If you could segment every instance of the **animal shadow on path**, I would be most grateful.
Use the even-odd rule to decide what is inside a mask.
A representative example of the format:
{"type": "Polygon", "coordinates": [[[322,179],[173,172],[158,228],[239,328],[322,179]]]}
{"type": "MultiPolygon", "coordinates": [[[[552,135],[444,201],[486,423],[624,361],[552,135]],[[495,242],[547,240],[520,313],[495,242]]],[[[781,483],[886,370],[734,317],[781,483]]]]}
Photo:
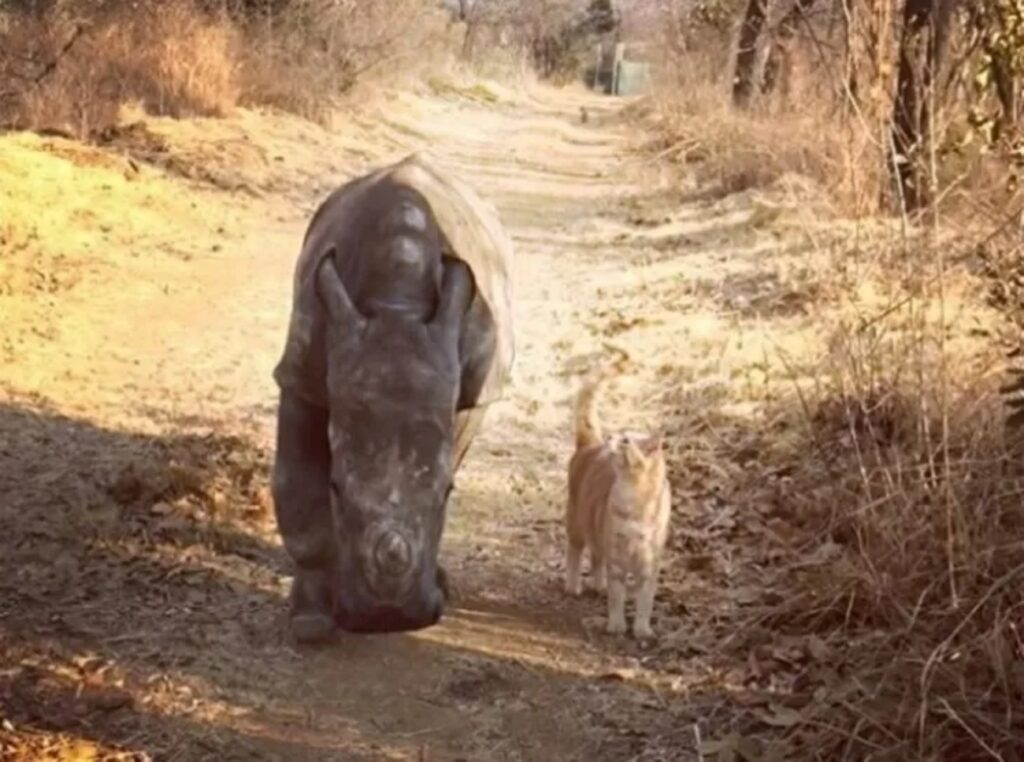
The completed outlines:
{"type": "MultiPolygon", "coordinates": [[[[0,404],[0,617],[0,759],[39,759],[54,751],[54,744],[96,744],[105,759],[331,760],[410,759],[429,751],[431,760],[553,758],[629,758],[644,736],[601,732],[571,699],[593,693],[592,680],[545,664],[527,664],[514,654],[549,636],[530,626],[529,602],[482,600],[471,589],[451,606],[442,625],[420,633],[374,637],[340,636],[335,645],[301,650],[289,641],[284,623],[289,564],[275,537],[268,488],[269,452],[244,436],[180,433],[155,436],[107,429],[36,407],[0,404]]],[[[634,690],[617,684],[603,696],[601,706],[634,690]]],[[[499,560],[457,563],[462,568],[499,560]]]]}

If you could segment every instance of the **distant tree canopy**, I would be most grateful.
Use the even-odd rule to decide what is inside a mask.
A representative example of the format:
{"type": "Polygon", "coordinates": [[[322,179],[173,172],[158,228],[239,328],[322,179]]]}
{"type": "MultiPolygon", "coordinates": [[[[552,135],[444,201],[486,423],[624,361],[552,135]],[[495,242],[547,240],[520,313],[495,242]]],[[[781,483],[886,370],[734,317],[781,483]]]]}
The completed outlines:
{"type": "Polygon", "coordinates": [[[595,34],[609,34],[616,30],[619,24],[619,17],[614,8],[611,0],[592,0],[588,6],[584,23],[590,33],[595,34]]]}
{"type": "Polygon", "coordinates": [[[547,28],[541,29],[532,42],[534,65],[539,74],[545,78],[570,76],[578,73],[584,68],[583,63],[595,43],[604,37],[613,36],[618,30],[620,19],[610,0],[592,0],[585,8],[570,14],[547,28]]]}
{"type": "Polygon", "coordinates": [[[469,59],[474,56],[482,35],[487,34],[520,46],[530,54],[534,68],[542,78],[568,78],[580,72],[587,54],[597,40],[617,32],[620,22],[620,15],[613,0],[520,0],[516,3],[505,0],[444,0],[454,17],[467,25],[463,55],[469,59]]]}

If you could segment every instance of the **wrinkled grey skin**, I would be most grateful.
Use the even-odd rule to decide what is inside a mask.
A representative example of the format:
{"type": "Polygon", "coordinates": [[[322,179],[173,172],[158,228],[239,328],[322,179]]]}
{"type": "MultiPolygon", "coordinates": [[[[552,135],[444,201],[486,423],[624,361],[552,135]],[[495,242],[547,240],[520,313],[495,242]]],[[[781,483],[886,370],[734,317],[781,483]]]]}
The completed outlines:
{"type": "Polygon", "coordinates": [[[338,626],[347,631],[376,632],[411,630],[435,624],[442,614],[445,573],[436,563],[453,477],[479,425],[482,412],[473,406],[495,354],[495,325],[485,302],[476,296],[473,274],[463,262],[443,255],[446,243],[426,200],[414,190],[387,180],[366,189],[360,178],[332,194],[313,216],[299,260],[292,323],[286,356],[303,358],[300,364],[280,365],[274,374],[281,388],[273,485],[276,518],[287,551],[297,565],[290,612],[292,633],[301,641],[323,640],[338,626]]]}

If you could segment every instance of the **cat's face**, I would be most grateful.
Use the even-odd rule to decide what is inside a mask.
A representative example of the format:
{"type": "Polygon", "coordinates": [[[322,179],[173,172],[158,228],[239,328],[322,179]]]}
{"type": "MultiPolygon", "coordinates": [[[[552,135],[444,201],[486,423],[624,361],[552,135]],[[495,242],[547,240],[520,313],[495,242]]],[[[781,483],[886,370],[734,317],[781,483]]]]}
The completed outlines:
{"type": "Polygon", "coordinates": [[[659,471],[664,457],[663,444],[663,438],[660,434],[646,436],[624,435],[618,444],[617,451],[617,464],[621,472],[629,476],[631,480],[636,484],[644,482],[651,476],[656,476],[659,471]]]}

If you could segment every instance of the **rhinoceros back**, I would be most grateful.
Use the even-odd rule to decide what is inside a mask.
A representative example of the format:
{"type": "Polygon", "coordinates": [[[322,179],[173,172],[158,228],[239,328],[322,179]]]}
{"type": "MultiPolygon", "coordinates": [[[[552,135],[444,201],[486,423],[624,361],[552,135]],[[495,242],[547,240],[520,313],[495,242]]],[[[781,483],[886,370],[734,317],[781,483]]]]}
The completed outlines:
{"type": "MultiPolygon", "coordinates": [[[[474,406],[483,407],[499,400],[508,381],[514,356],[512,293],[513,248],[493,206],[480,198],[472,189],[442,172],[421,154],[413,154],[394,164],[349,182],[337,190],[321,205],[310,224],[295,271],[292,314],[283,355],[273,374],[280,388],[288,390],[321,407],[327,407],[325,339],[325,317],[314,287],[313,277],[317,265],[325,253],[325,237],[334,242],[356,226],[354,222],[368,191],[384,179],[412,188],[427,201],[445,239],[445,254],[463,260],[471,268],[477,287],[476,300],[482,300],[495,324],[496,342],[494,357],[474,406]]],[[[470,314],[478,313],[481,305],[475,304],[470,314]]]]}

